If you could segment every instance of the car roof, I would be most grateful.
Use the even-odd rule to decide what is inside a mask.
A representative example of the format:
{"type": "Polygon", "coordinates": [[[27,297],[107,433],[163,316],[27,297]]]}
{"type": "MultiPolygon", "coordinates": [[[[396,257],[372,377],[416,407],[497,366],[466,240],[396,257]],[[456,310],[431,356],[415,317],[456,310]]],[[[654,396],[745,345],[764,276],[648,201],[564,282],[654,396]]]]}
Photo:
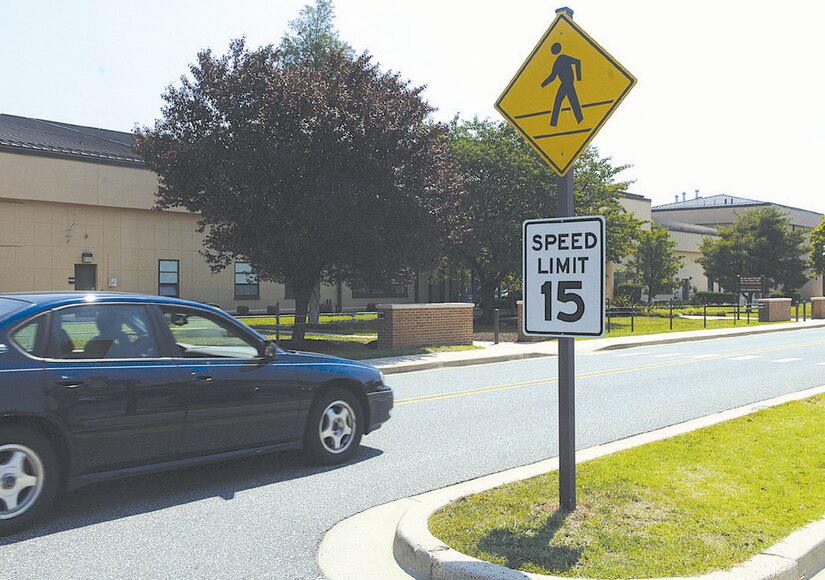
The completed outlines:
{"type": "Polygon", "coordinates": [[[203,306],[202,304],[182,299],[135,293],[88,291],[67,291],[53,292],[46,291],[42,292],[31,292],[1,293],[0,297],[25,301],[32,304],[51,307],[70,304],[101,301],[114,302],[137,302],[203,306]]]}
{"type": "Polygon", "coordinates": [[[28,303],[27,305],[4,318],[4,323],[12,322],[52,308],[77,304],[104,302],[142,303],[149,304],[164,304],[184,306],[196,306],[224,314],[219,308],[191,301],[175,298],[134,293],[105,292],[91,291],[61,291],[57,292],[32,292],[4,293],[0,294],[0,299],[4,298],[28,303]]]}

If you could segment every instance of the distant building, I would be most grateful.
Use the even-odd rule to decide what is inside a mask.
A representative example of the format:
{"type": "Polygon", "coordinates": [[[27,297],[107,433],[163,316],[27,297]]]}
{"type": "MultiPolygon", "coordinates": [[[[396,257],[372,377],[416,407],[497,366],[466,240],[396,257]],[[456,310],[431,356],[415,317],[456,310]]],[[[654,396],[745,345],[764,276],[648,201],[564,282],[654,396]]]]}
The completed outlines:
{"type": "MultiPolygon", "coordinates": [[[[714,290],[715,285],[705,277],[701,266],[694,261],[699,257],[698,245],[704,237],[717,236],[717,228],[730,226],[746,211],[762,207],[772,206],[787,214],[791,221],[791,228],[795,231],[802,231],[806,234],[822,222],[823,214],[789,206],[728,195],[716,195],[702,198],[697,190],[691,200],[683,192],[681,202],[678,195],[673,203],[651,207],[651,215],[653,220],[670,231],[672,237],[677,243],[677,252],[685,257],[685,263],[679,275],[683,287],[677,292],[679,298],[687,298],[686,288],[691,286],[701,290],[714,290]]],[[[803,298],[822,295],[822,280],[814,277],[799,290],[803,298]]]]}

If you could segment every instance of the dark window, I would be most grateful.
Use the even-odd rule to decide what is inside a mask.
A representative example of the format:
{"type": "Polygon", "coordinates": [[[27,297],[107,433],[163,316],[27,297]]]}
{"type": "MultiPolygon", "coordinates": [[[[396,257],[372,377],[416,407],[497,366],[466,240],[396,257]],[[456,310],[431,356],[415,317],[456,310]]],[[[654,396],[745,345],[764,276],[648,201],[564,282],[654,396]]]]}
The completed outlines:
{"type": "Polygon", "coordinates": [[[158,260],[158,296],[179,297],[180,293],[179,277],[180,269],[179,260],[158,260]]]}
{"type": "Polygon", "coordinates": [[[255,299],[260,298],[258,277],[253,270],[251,264],[243,262],[235,262],[234,269],[234,294],[236,299],[255,299]]]}
{"type": "Polygon", "coordinates": [[[388,284],[384,286],[377,286],[373,287],[364,285],[353,287],[352,292],[353,298],[396,298],[408,296],[408,285],[404,284],[388,284]]]}
{"type": "Polygon", "coordinates": [[[285,283],[284,286],[284,291],[285,295],[284,296],[285,300],[293,300],[295,299],[295,295],[294,291],[289,284],[285,283]]]}
{"type": "Polygon", "coordinates": [[[108,304],[91,304],[61,309],[53,313],[49,349],[49,356],[53,358],[93,359],[134,358],[150,358],[159,356],[156,340],[151,327],[146,309],[142,305],[108,304]]]}

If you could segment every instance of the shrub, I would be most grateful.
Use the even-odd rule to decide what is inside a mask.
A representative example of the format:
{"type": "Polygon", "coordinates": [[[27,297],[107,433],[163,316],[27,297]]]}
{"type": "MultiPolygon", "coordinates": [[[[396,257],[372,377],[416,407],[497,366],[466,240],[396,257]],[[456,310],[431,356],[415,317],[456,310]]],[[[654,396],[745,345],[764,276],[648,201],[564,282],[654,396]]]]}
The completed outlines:
{"type": "Polygon", "coordinates": [[[693,300],[695,304],[706,304],[710,305],[729,304],[735,303],[737,300],[737,296],[735,293],[719,292],[712,292],[705,291],[701,292],[698,292],[694,295],[693,300]]]}
{"type": "Polygon", "coordinates": [[[642,287],[636,284],[626,283],[624,284],[619,284],[616,288],[615,299],[632,304],[637,303],[641,301],[642,287]]]}

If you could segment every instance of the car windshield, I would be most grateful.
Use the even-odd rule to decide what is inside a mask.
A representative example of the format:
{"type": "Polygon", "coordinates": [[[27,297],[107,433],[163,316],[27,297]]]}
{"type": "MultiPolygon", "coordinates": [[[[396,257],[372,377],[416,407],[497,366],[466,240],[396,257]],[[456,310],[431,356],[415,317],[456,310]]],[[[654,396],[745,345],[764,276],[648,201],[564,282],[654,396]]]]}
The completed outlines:
{"type": "Polygon", "coordinates": [[[0,320],[4,319],[10,315],[26,307],[28,303],[20,300],[13,299],[2,297],[0,297],[0,320]]]}

